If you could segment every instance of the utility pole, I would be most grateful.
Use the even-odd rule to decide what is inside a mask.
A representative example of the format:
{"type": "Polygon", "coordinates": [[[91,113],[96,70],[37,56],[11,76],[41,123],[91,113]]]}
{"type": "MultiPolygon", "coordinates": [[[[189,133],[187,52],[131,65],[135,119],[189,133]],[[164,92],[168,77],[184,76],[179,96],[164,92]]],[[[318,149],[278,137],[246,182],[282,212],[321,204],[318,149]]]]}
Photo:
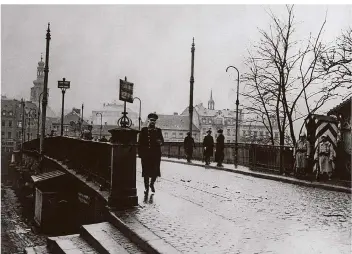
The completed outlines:
{"type": "Polygon", "coordinates": [[[189,110],[189,120],[190,124],[189,127],[189,131],[192,138],[192,134],[193,116],[193,99],[194,81],[194,54],[195,50],[194,37],[193,40],[191,50],[192,54],[191,67],[190,87],[190,93],[189,110]]]}
{"type": "Polygon", "coordinates": [[[48,90],[48,82],[49,62],[49,49],[51,37],[50,30],[50,23],[48,23],[48,26],[46,36],[46,56],[45,60],[44,77],[44,87],[43,91],[42,108],[42,119],[41,128],[40,149],[40,154],[41,160],[43,159],[44,151],[44,143],[45,133],[46,115],[46,111],[48,102],[48,98],[47,94],[48,90]]]}

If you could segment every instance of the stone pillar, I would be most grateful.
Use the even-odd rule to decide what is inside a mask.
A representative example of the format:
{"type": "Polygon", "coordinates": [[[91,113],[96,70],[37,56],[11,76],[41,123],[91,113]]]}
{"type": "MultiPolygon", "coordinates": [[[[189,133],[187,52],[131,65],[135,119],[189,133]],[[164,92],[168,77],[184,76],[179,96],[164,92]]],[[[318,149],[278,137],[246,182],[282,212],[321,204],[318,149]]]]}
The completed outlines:
{"type": "Polygon", "coordinates": [[[138,199],[136,187],[136,147],[138,131],[128,128],[119,127],[108,131],[112,134],[112,136],[111,171],[111,184],[110,195],[108,199],[108,205],[113,208],[118,209],[124,209],[133,207],[138,205],[138,199]]]}

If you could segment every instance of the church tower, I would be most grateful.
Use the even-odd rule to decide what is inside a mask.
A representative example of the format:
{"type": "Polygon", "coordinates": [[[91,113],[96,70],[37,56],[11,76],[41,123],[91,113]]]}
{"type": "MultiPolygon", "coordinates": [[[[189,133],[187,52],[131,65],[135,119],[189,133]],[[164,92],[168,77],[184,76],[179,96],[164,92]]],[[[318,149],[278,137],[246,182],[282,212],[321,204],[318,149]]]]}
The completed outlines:
{"type": "Polygon", "coordinates": [[[43,92],[44,86],[44,67],[45,63],[43,62],[43,58],[41,55],[41,59],[38,63],[37,72],[37,79],[33,81],[34,87],[31,88],[30,101],[31,101],[36,104],[40,103],[39,102],[39,97],[42,92],[43,92]]]}
{"type": "Polygon", "coordinates": [[[215,104],[215,103],[212,97],[212,89],[211,91],[210,100],[208,102],[208,109],[213,110],[214,110],[215,104]]]}

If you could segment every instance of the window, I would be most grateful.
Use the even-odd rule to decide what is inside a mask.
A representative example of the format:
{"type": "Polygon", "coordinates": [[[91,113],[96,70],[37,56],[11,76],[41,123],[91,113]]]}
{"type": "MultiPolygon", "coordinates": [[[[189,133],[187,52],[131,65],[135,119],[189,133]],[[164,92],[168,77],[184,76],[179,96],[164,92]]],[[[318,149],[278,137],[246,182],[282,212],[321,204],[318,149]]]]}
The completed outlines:
{"type": "Polygon", "coordinates": [[[236,129],[234,127],[233,132],[233,136],[237,135],[236,134],[236,129]]]}
{"type": "Polygon", "coordinates": [[[230,140],[227,140],[227,143],[230,143],[230,140]]]}
{"type": "Polygon", "coordinates": [[[250,136],[252,133],[252,131],[251,130],[248,131],[249,133],[250,136]]]}
{"type": "Polygon", "coordinates": [[[12,127],[12,121],[10,119],[9,123],[9,127],[12,127]]]}
{"type": "Polygon", "coordinates": [[[12,116],[13,114],[13,112],[11,110],[9,113],[9,116],[12,116]]]}
{"type": "Polygon", "coordinates": [[[227,135],[230,136],[230,129],[227,129],[227,135]]]}
{"type": "Polygon", "coordinates": [[[217,119],[216,120],[217,125],[218,124],[222,124],[222,120],[223,119],[219,118],[217,119]]]}
{"type": "Polygon", "coordinates": [[[168,138],[168,132],[165,132],[164,136],[165,134],[165,138],[168,138]]]}
{"type": "Polygon", "coordinates": [[[211,123],[211,119],[209,117],[208,121],[209,125],[211,123]]]}
{"type": "Polygon", "coordinates": [[[257,133],[259,132],[255,131],[254,132],[254,137],[257,137],[257,133]]]}
{"type": "Polygon", "coordinates": [[[267,130],[266,132],[266,136],[269,136],[269,132],[267,130]]]}
{"type": "Polygon", "coordinates": [[[6,111],[4,109],[2,112],[3,117],[4,116],[6,116],[6,111]]]}
{"type": "Polygon", "coordinates": [[[259,134],[261,136],[263,136],[263,131],[260,131],[259,134]]]}
{"type": "Polygon", "coordinates": [[[10,132],[8,132],[8,139],[11,139],[12,137],[12,133],[10,132]]]}
{"type": "Polygon", "coordinates": [[[179,138],[183,138],[183,133],[179,133],[179,138]]]}
{"type": "Polygon", "coordinates": [[[2,125],[4,128],[5,124],[5,121],[3,119],[2,121],[2,125]]]}
{"type": "Polygon", "coordinates": [[[172,138],[176,138],[176,132],[173,132],[172,134],[172,138]]]}
{"type": "Polygon", "coordinates": [[[4,136],[5,134],[6,133],[2,131],[1,134],[1,136],[4,136]]]}
{"type": "Polygon", "coordinates": [[[278,138],[278,132],[275,132],[275,138],[278,138]]]}
{"type": "Polygon", "coordinates": [[[204,118],[202,118],[202,123],[206,124],[204,123],[206,123],[206,119],[204,118]]]}
{"type": "Polygon", "coordinates": [[[243,131],[243,136],[247,135],[246,134],[246,131],[244,129],[243,131]]]}

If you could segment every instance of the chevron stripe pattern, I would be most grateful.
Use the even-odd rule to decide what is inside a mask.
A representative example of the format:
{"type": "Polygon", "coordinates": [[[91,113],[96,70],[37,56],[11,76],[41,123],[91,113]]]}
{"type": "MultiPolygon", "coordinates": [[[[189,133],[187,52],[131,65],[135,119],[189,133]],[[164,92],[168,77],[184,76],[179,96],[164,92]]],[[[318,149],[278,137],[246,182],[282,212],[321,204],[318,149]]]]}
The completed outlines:
{"type": "MultiPolygon", "coordinates": [[[[320,141],[321,141],[321,137],[325,134],[326,135],[328,140],[332,145],[334,157],[336,157],[337,143],[337,136],[338,130],[337,123],[319,119],[315,118],[316,129],[315,134],[314,155],[315,162],[318,159],[316,154],[315,153],[316,150],[320,141]]],[[[315,173],[318,167],[318,163],[316,162],[314,166],[314,171],[315,173]]],[[[333,160],[332,165],[333,171],[335,168],[335,160],[334,162],[333,160]]]]}

